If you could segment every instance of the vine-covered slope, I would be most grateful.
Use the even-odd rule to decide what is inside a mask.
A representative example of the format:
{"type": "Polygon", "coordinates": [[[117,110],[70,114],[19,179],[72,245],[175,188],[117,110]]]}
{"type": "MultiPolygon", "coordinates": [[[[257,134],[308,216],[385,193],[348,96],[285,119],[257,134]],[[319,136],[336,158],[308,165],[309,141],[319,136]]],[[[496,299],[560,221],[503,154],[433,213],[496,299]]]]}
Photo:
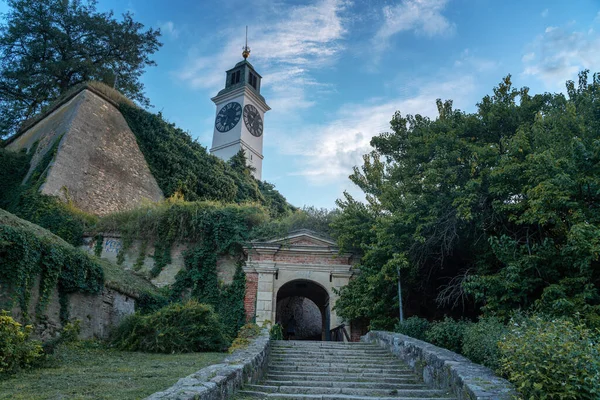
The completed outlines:
{"type": "Polygon", "coordinates": [[[256,202],[267,207],[273,217],[289,214],[294,209],[276,189],[274,185],[256,180],[251,174],[245,163],[244,155],[240,153],[227,162],[223,161],[207,152],[206,148],[196,141],[186,132],[165,120],[161,113],[154,114],[126,103],[119,103],[119,109],[137,138],[138,144],[148,163],[151,171],[166,197],[181,193],[187,201],[212,200],[228,203],[256,202]]]}

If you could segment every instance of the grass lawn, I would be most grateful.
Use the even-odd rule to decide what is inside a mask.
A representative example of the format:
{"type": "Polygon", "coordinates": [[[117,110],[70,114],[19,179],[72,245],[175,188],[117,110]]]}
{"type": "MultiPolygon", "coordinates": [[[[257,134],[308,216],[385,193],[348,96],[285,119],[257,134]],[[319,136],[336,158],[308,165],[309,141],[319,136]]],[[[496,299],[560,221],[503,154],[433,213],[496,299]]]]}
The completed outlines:
{"type": "Polygon", "coordinates": [[[117,351],[86,345],[62,347],[57,360],[45,367],[22,372],[0,381],[0,399],[116,399],[120,400],[141,399],[155,392],[166,389],[178,380],[206,366],[220,362],[227,354],[221,353],[155,354],[117,351]]]}

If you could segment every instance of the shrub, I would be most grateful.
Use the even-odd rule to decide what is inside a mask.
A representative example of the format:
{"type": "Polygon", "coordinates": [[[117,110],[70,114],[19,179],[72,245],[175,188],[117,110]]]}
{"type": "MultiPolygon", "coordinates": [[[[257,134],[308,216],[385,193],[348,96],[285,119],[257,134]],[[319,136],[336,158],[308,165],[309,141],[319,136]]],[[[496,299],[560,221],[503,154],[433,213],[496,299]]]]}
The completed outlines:
{"type": "Polygon", "coordinates": [[[236,350],[245,348],[251,343],[251,339],[256,337],[261,333],[261,328],[257,325],[253,323],[248,323],[240,328],[237,337],[233,342],[228,351],[232,353],[236,350]]]}
{"type": "Polygon", "coordinates": [[[417,316],[413,316],[396,325],[394,329],[395,332],[403,334],[419,340],[425,340],[425,336],[426,332],[430,327],[430,323],[427,319],[421,318],[417,316]]]}
{"type": "Polygon", "coordinates": [[[4,311],[0,312],[0,374],[4,374],[13,373],[20,369],[30,368],[40,361],[43,355],[42,347],[39,342],[28,339],[32,330],[32,326],[28,325],[24,327],[17,322],[4,311]]]}
{"type": "Polygon", "coordinates": [[[457,353],[461,353],[463,345],[463,339],[465,330],[469,323],[465,321],[457,321],[447,317],[444,320],[433,322],[430,327],[425,333],[425,339],[429,342],[437,346],[442,347],[457,353]]]}
{"type": "Polygon", "coordinates": [[[511,321],[510,331],[499,345],[501,369],[514,384],[524,397],[528,399],[597,399],[600,394],[600,346],[598,336],[582,324],[566,320],[545,320],[537,315],[518,322],[511,321]]]}
{"type": "Polygon", "coordinates": [[[186,303],[174,303],[162,308],[155,312],[147,315],[135,314],[125,319],[113,333],[111,340],[113,346],[121,350],[142,351],[162,353],[170,353],[208,351],[222,351],[227,348],[229,338],[225,335],[223,326],[217,314],[213,311],[212,307],[192,300],[186,303]]]}
{"type": "Polygon", "coordinates": [[[168,298],[160,294],[155,294],[144,292],[142,292],[139,297],[135,305],[137,313],[138,312],[141,314],[149,314],[155,312],[164,307],[168,304],[168,298]]]}
{"type": "Polygon", "coordinates": [[[500,354],[498,344],[507,332],[507,327],[499,319],[492,317],[487,318],[481,318],[479,322],[467,325],[464,332],[462,354],[473,362],[482,364],[496,371],[500,368],[500,354]]]}
{"type": "Polygon", "coordinates": [[[57,337],[53,339],[47,341],[43,343],[43,347],[44,353],[48,354],[52,354],[56,352],[57,348],[61,345],[78,341],[81,330],[80,320],[77,319],[72,322],[66,323],[60,331],[57,337]]]}
{"type": "Polygon", "coordinates": [[[269,333],[270,333],[270,339],[273,340],[283,340],[283,329],[281,324],[277,323],[272,326],[269,333]]]}
{"type": "Polygon", "coordinates": [[[260,333],[261,332],[261,328],[256,324],[252,323],[248,323],[240,328],[240,329],[237,336],[239,338],[244,338],[248,339],[257,337],[260,333]]]}
{"type": "Polygon", "coordinates": [[[241,338],[239,337],[234,340],[232,344],[229,348],[228,351],[229,353],[233,353],[234,351],[248,347],[251,341],[247,338],[241,338]]]}

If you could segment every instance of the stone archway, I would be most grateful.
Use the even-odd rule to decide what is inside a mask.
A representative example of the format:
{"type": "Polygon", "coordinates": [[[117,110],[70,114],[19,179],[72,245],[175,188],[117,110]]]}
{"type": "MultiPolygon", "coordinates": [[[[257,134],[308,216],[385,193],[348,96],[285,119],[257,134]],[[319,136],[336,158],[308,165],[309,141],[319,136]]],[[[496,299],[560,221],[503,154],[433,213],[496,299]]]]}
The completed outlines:
{"type": "Polygon", "coordinates": [[[247,260],[244,269],[246,276],[246,290],[245,305],[247,320],[254,321],[260,325],[266,322],[277,322],[277,308],[278,300],[294,297],[306,298],[315,303],[322,316],[321,338],[325,340],[329,339],[329,331],[345,322],[335,312],[334,307],[337,297],[335,290],[347,285],[354,272],[354,258],[352,254],[341,253],[333,240],[308,230],[301,230],[288,233],[285,237],[264,241],[254,241],[246,245],[247,260]],[[303,289],[294,285],[303,283],[308,285],[303,289]]]}
{"type": "Polygon", "coordinates": [[[288,282],[281,286],[276,295],[276,306],[275,304],[276,316],[275,321],[283,326],[287,338],[289,322],[294,317],[294,339],[299,340],[325,340],[329,339],[329,324],[330,313],[329,306],[330,296],[326,289],[314,281],[302,279],[296,279],[288,282]]]}

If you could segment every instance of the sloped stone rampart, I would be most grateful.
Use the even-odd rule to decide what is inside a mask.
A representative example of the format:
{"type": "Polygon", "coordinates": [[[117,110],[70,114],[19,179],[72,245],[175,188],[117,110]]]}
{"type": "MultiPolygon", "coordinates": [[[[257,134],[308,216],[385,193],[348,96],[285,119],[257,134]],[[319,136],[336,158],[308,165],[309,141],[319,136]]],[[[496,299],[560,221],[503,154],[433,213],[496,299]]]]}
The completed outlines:
{"type": "Polygon", "coordinates": [[[362,342],[375,343],[390,351],[411,367],[428,384],[440,389],[449,389],[456,395],[459,400],[511,400],[517,398],[517,394],[513,386],[507,381],[498,377],[489,369],[481,365],[472,362],[466,358],[448,350],[433,345],[429,343],[400,334],[381,331],[371,331],[361,338],[362,342]]]}
{"type": "Polygon", "coordinates": [[[222,363],[206,367],[180,380],[174,385],[164,391],[155,393],[145,399],[149,400],[222,400],[231,399],[236,391],[244,385],[258,382],[262,377],[268,366],[270,346],[270,340],[268,330],[264,328],[259,337],[254,339],[246,349],[236,351],[225,359],[222,363]]]}
{"type": "Polygon", "coordinates": [[[40,189],[43,194],[56,196],[65,201],[70,201],[83,211],[97,215],[105,215],[109,213],[131,209],[145,200],[158,201],[164,199],[163,194],[151,172],[133,134],[121,113],[111,102],[89,89],[83,89],[78,93],[29,129],[10,139],[6,149],[17,151],[23,149],[32,150],[34,143],[38,142],[27,178],[59,139],[53,160],[47,168],[47,174],[44,182],[40,189]]]}

